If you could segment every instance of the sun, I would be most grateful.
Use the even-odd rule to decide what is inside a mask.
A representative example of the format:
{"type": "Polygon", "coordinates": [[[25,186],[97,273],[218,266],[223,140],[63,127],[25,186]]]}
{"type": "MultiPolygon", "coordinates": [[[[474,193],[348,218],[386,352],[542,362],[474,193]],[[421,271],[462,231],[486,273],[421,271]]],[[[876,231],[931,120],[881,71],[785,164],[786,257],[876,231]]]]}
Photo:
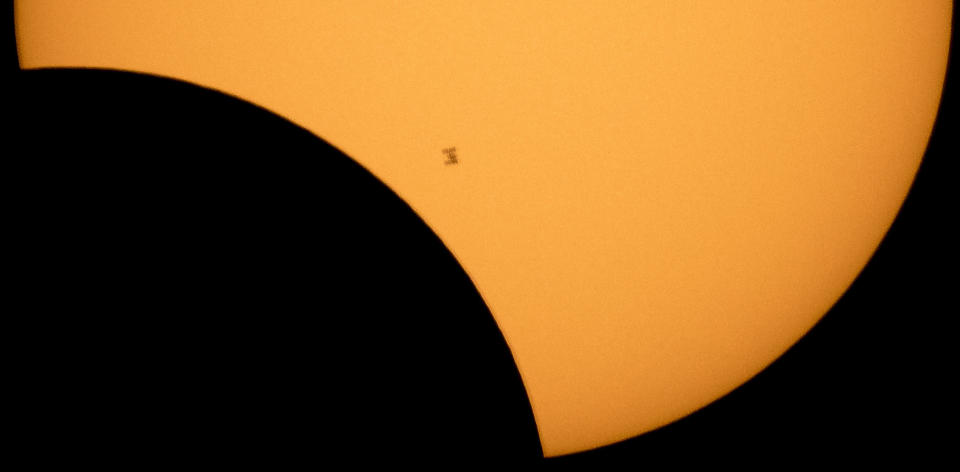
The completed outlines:
{"type": "Polygon", "coordinates": [[[225,92],[280,114],[343,150],[398,193],[442,239],[474,282],[507,341],[527,389],[545,455],[556,456],[597,447],[650,431],[695,411],[749,380],[801,338],[839,298],[871,257],[898,212],[919,165],[937,113],[947,62],[952,11],[951,1],[745,1],[731,2],[623,1],[457,1],[404,3],[389,1],[315,2],[193,1],[16,1],[17,40],[22,68],[71,67],[117,69],[174,78],[225,92]]]}

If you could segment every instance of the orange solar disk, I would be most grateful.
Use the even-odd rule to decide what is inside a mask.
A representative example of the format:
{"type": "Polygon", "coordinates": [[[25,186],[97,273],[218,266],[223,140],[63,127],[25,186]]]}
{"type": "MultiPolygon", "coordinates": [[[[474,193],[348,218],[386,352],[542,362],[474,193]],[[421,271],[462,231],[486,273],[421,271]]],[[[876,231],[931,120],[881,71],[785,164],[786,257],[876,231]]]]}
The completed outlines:
{"type": "Polygon", "coordinates": [[[74,67],[113,69],[164,76],[219,90],[266,108],[306,128],[351,156],[403,198],[444,242],[476,285],[509,345],[527,391],[546,457],[574,453],[645,433],[691,413],[727,393],[760,372],[806,333],[847,289],[880,243],[909,190],[934,124],[946,71],[952,10],[951,1],[563,1],[207,1],[39,0],[16,2],[17,39],[22,68],[74,67]]]}

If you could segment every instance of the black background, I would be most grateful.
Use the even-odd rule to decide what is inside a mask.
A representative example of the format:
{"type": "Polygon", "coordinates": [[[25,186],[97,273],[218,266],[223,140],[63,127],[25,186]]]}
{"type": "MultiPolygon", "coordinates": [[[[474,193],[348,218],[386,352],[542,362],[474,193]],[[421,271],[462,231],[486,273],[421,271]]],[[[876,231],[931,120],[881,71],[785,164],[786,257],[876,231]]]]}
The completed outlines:
{"type": "Polygon", "coordinates": [[[359,166],[311,134],[250,104],[189,85],[130,73],[98,71],[19,71],[12,28],[6,42],[4,169],[11,297],[7,312],[23,322],[7,331],[18,344],[11,361],[23,380],[12,383],[22,399],[15,410],[27,418],[17,435],[39,460],[178,462],[192,456],[211,463],[353,460],[523,461],[548,468],[613,463],[634,465],[813,461],[922,462],[954,455],[954,350],[951,330],[957,303],[947,294],[956,288],[953,171],[956,82],[952,59],[940,112],[915,184],[886,239],[851,288],[817,326],[769,368],[731,394],[692,415],[657,431],[601,449],[544,461],[516,368],[483,303],[451,256],[409,208],[359,166]]]}

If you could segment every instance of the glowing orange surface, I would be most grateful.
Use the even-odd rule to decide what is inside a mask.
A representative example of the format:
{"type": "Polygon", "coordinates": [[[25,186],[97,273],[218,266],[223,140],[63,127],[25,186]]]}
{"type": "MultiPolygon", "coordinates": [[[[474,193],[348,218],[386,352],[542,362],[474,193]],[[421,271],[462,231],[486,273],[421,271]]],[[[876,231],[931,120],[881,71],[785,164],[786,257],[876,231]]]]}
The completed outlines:
{"type": "Polygon", "coordinates": [[[607,444],[656,428],[702,407],[755,375],[796,341],[830,308],[866,263],[892,221],[913,179],[934,121],[946,66],[952,9],[950,0],[788,1],[469,1],[155,0],[36,0],[15,2],[21,67],[89,67],[119,69],[168,76],[224,91],[267,108],[316,133],[357,160],[401,195],[446,243],[476,284],[510,345],[530,397],[545,454],[551,456],[607,444]],[[457,164],[445,164],[449,147],[456,147],[457,164]]]}

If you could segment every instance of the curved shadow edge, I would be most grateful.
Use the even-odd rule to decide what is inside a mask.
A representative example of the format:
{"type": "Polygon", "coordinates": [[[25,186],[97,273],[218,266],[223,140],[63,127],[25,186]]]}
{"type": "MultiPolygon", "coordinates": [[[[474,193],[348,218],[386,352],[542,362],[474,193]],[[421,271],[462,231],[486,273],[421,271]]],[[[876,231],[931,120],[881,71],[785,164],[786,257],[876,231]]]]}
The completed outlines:
{"type": "Polygon", "coordinates": [[[452,254],[407,204],[355,161],[315,135],[262,108],[222,93],[176,80],[128,72],[78,69],[43,69],[17,73],[13,104],[6,109],[11,125],[6,174],[15,192],[13,222],[20,296],[30,300],[28,336],[37,342],[36,357],[45,368],[35,397],[50,407],[43,416],[58,425],[58,434],[93,439],[104,447],[174,454],[196,453],[243,462],[340,458],[437,460],[537,460],[543,456],[530,404],[509,348],[484,302],[452,254]]]}

